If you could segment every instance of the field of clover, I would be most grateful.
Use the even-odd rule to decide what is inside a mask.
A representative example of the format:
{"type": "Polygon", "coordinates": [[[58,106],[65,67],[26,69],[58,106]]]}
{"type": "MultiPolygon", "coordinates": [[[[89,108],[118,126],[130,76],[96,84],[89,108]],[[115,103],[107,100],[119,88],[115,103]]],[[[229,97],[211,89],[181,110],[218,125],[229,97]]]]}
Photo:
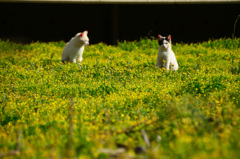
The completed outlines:
{"type": "Polygon", "coordinates": [[[0,41],[0,158],[77,158],[81,159],[96,158],[102,159],[109,158],[147,158],[152,159],[167,158],[171,159],[192,158],[240,158],[240,42],[240,38],[211,40],[202,43],[180,44],[174,43],[172,47],[179,64],[179,70],[175,72],[155,68],[158,46],[156,39],[146,39],[130,42],[125,41],[119,42],[117,46],[108,45],[101,43],[87,46],[83,55],[83,63],[63,64],[60,61],[65,42],[18,44],[7,41],[0,41]]]}

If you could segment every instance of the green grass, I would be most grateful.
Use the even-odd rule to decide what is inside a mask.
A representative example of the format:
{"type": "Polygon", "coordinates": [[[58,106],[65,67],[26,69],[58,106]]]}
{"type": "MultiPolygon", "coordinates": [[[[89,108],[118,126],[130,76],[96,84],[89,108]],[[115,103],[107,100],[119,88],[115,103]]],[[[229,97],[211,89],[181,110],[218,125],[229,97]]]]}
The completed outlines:
{"type": "Polygon", "coordinates": [[[179,64],[179,69],[176,73],[154,68],[157,56],[157,40],[143,39],[135,42],[121,42],[116,46],[108,46],[102,43],[87,46],[83,55],[84,62],[74,64],[62,64],[60,60],[65,42],[39,43],[32,43],[28,45],[15,44],[8,41],[0,41],[0,157],[7,158],[111,158],[111,154],[102,151],[111,151],[116,155],[115,151],[119,146],[127,148],[120,154],[119,158],[164,158],[178,159],[185,158],[240,158],[240,74],[240,39],[228,39],[210,40],[206,42],[195,44],[176,44],[172,46],[179,64]],[[146,145],[141,133],[144,129],[150,142],[150,147],[146,145]],[[146,153],[138,153],[134,151],[138,147],[146,147],[146,153]]]}

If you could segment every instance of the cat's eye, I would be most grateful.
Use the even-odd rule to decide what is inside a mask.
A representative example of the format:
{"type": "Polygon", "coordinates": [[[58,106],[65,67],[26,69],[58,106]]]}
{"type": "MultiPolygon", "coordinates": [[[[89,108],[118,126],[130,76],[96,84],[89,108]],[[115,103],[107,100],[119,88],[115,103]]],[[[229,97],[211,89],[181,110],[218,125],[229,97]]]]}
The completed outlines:
{"type": "Polygon", "coordinates": [[[88,40],[84,40],[85,44],[88,45],[89,45],[89,41],[88,40]]]}

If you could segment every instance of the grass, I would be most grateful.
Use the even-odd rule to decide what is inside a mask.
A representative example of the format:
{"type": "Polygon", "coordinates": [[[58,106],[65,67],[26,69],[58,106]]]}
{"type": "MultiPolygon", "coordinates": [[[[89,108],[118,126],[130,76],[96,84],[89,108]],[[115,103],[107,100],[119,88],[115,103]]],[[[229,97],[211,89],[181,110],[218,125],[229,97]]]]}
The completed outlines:
{"type": "Polygon", "coordinates": [[[61,53],[65,44],[61,42],[41,43],[37,42],[26,45],[17,44],[7,41],[0,41],[0,157],[7,158],[114,158],[171,158],[175,159],[188,158],[240,158],[240,75],[240,38],[226,39],[211,40],[202,43],[186,44],[174,44],[172,47],[176,55],[179,65],[179,69],[176,73],[154,68],[157,56],[157,41],[153,39],[144,39],[132,42],[121,42],[116,46],[108,46],[102,43],[87,46],[83,55],[84,59],[83,63],[69,64],[60,63],[61,53]]]}

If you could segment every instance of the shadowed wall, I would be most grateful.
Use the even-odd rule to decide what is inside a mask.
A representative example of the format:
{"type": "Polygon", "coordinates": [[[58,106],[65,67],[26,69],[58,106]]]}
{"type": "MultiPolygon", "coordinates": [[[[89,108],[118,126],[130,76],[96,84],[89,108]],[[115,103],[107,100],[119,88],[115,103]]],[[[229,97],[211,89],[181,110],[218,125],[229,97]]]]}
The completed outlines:
{"type": "MultiPolygon", "coordinates": [[[[234,23],[240,11],[240,4],[211,4],[165,5],[129,5],[87,4],[43,4],[9,3],[0,3],[0,39],[9,39],[16,42],[49,41],[57,41],[62,40],[67,41],[78,32],[85,30],[89,30],[90,43],[95,43],[102,42],[110,44],[114,44],[118,40],[137,40],[142,37],[148,36],[157,36],[158,33],[164,35],[171,34],[174,42],[195,42],[207,40],[210,38],[231,37],[234,23]]],[[[240,20],[236,27],[236,35],[240,37],[240,20]]]]}

